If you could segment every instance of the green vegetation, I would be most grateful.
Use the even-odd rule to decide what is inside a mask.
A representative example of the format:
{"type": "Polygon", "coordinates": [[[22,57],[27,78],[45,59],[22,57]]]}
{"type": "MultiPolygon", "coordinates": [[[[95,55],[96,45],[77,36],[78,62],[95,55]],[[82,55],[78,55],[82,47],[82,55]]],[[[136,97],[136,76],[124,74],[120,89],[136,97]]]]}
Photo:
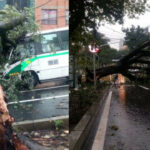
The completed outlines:
{"type": "MultiPolygon", "coordinates": [[[[127,77],[131,80],[136,80],[136,76],[138,73],[134,71],[140,66],[137,66],[133,63],[138,63],[138,58],[142,57],[142,54],[138,52],[145,48],[148,44],[136,49],[130,56],[128,51],[118,51],[111,48],[108,44],[109,40],[102,34],[97,31],[98,27],[99,27],[103,24],[107,23],[114,24],[117,22],[121,24],[123,23],[124,16],[127,16],[131,18],[135,18],[140,14],[144,14],[149,7],[148,0],[135,1],[125,0],[126,1],[118,0],[92,0],[94,1],[86,0],[77,0],[75,1],[71,0],[70,3],[70,53],[71,57],[70,64],[70,70],[73,76],[73,87],[75,87],[77,79],[80,73],[85,72],[86,68],[88,68],[90,73],[89,73],[93,78],[93,55],[88,52],[88,45],[93,43],[99,47],[101,51],[96,58],[96,67],[97,71],[96,74],[98,79],[99,79],[108,75],[120,73],[127,77]],[[118,63],[114,63],[112,60],[115,59],[122,59],[118,63]],[[135,56],[141,56],[139,57],[133,57],[135,56]],[[128,55],[125,57],[123,56],[128,55]]],[[[82,86],[76,91],[71,89],[70,98],[70,125],[74,125],[78,122],[94,101],[97,101],[101,89],[100,87],[98,92],[98,90],[86,85],[88,89],[84,89],[82,86]]],[[[136,46],[136,42],[140,41],[140,39],[143,44],[143,41],[147,40],[147,36],[146,31],[138,27],[137,29],[133,27],[132,29],[123,29],[126,34],[126,43],[129,47],[131,49],[136,46]],[[143,39],[139,38],[136,34],[144,35],[143,39]],[[133,39],[137,41],[132,45],[133,39]]],[[[139,69],[143,69],[142,67],[139,69]]]]}
{"type": "Polygon", "coordinates": [[[106,84],[100,84],[98,83],[96,91],[94,87],[92,87],[94,86],[90,84],[85,88],[79,88],[79,90],[75,91],[77,90],[69,90],[71,91],[70,95],[71,99],[70,97],[69,110],[69,121],[70,129],[71,131],[73,127],[79,122],[82,117],[90,107],[93,103],[98,102],[100,101],[103,95],[103,93],[106,87],[106,84]]]}
{"type": "Polygon", "coordinates": [[[101,68],[100,67],[112,65],[112,59],[117,59],[122,57],[129,52],[126,51],[122,52],[118,52],[107,45],[105,46],[101,46],[104,44],[108,44],[108,39],[104,38],[102,34],[97,32],[98,27],[107,22],[108,23],[115,24],[116,22],[123,23],[124,16],[126,15],[131,18],[135,18],[136,17],[140,14],[144,14],[147,8],[148,10],[149,6],[147,0],[139,1],[132,1],[128,0],[124,1],[120,0],[95,0],[91,1],[83,0],[79,0],[75,1],[71,0],[70,3],[70,54],[72,58],[70,62],[70,67],[72,67],[73,80],[75,81],[76,80],[78,75],[76,73],[80,71],[78,70],[85,70],[86,66],[87,67],[91,70],[92,60],[92,56],[91,54],[87,54],[88,52],[88,45],[92,42],[96,43],[97,47],[101,47],[101,52],[97,55],[99,55],[99,60],[97,56],[96,64],[97,62],[97,68],[101,68]],[[79,71],[74,71],[77,70],[79,71]]]}
{"type": "Polygon", "coordinates": [[[8,98],[9,99],[13,100],[17,100],[18,98],[18,89],[20,89],[24,87],[24,83],[20,83],[20,78],[19,80],[18,76],[12,76],[11,78],[7,79],[4,78],[3,73],[5,70],[5,66],[7,63],[8,67],[10,63],[14,61],[13,59],[19,59],[16,54],[16,57],[9,60],[9,56],[12,50],[14,50],[15,53],[19,53],[17,52],[21,49],[15,49],[19,42],[23,41],[27,33],[33,33],[30,35],[34,35],[31,37],[35,38],[36,37],[34,33],[38,30],[38,27],[36,23],[35,22],[33,9],[25,8],[26,9],[22,12],[19,12],[15,7],[6,5],[6,7],[2,10],[0,12],[0,20],[2,24],[0,26],[0,72],[0,83],[3,87],[5,91],[8,98]]]}
{"type": "Polygon", "coordinates": [[[70,0],[70,31],[71,37],[74,36],[74,37],[77,36],[73,33],[80,30],[82,35],[84,31],[87,31],[87,28],[93,28],[93,26],[97,26],[101,24],[102,24],[103,21],[106,21],[110,23],[117,23],[115,22],[123,23],[123,19],[125,15],[126,15],[131,18],[137,17],[139,14],[143,14],[149,6],[148,5],[148,0],[133,1],[129,0],[123,0],[125,1],[119,0],[92,0],[94,1],[86,0],[79,0],[73,1],[75,0],[70,0]]]}
{"type": "Polygon", "coordinates": [[[126,34],[125,36],[125,40],[124,44],[128,46],[129,50],[131,51],[142,44],[143,44],[143,42],[150,40],[150,34],[148,30],[148,28],[141,28],[140,26],[134,27],[136,26],[131,26],[133,27],[125,29],[122,31],[126,34]]]}
{"type": "Polygon", "coordinates": [[[62,120],[55,120],[54,122],[56,130],[59,130],[63,125],[64,121],[62,120]]]}

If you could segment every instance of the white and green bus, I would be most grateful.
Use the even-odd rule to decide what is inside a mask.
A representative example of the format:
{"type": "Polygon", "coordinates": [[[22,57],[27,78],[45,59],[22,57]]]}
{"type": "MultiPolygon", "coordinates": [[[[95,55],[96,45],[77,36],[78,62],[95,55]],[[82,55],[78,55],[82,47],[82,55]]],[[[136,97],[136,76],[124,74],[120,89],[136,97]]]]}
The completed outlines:
{"type": "MultiPolygon", "coordinates": [[[[17,54],[17,58],[19,56],[20,60],[13,61],[9,67],[8,66],[4,74],[7,78],[11,76],[17,75],[21,75],[24,73],[29,73],[33,77],[29,82],[34,84],[35,85],[39,82],[46,80],[58,78],[67,77],[69,76],[69,37],[68,28],[60,28],[58,29],[57,29],[42,31],[39,33],[40,40],[37,42],[30,40],[29,36],[25,41],[19,44],[16,48],[16,51],[18,48],[20,52],[19,55],[17,54]],[[20,59],[24,57],[25,56],[31,56],[29,57],[24,59],[20,59]]],[[[13,53],[13,51],[10,55],[10,59],[12,57],[16,57],[13,53]]]]}

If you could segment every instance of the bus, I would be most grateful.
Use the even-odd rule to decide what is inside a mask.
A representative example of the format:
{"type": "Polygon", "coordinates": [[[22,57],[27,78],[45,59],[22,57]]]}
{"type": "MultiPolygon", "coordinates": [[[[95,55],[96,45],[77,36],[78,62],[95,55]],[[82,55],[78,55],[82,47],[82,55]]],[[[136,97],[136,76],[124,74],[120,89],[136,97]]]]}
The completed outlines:
{"type": "Polygon", "coordinates": [[[9,67],[6,66],[6,72],[5,70],[4,75],[7,79],[11,76],[20,75],[23,80],[24,73],[25,74],[26,74],[33,77],[28,80],[29,84],[34,84],[34,86],[38,83],[46,80],[60,78],[68,77],[69,75],[69,32],[68,28],[60,28],[58,29],[48,30],[37,33],[40,37],[38,41],[32,40],[31,40],[29,35],[24,41],[17,45],[16,49],[11,52],[9,59],[14,58],[9,67]],[[15,60],[15,58],[20,58],[18,59],[15,60]]]}

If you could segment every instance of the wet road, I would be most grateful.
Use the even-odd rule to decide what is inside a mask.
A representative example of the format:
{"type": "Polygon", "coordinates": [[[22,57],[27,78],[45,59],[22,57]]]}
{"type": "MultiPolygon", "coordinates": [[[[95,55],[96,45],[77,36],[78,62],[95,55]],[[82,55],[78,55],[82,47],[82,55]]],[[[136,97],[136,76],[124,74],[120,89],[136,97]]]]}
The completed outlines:
{"type": "Polygon", "coordinates": [[[68,105],[69,101],[68,96],[69,94],[68,85],[61,85],[63,86],[48,87],[39,89],[35,89],[30,91],[25,91],[20,93],[20,97],[19,104],[15,102],[11,101],[8,102],[9,105],[8,106],[11,116],[14,117],[16,122],[20,121],[35,120],[53,117],[60,116],[68,115],[68,105]]]}
{"type": "Polygon", "coordinates": [[[122,86],[114,87],[112,89],[112,96],[107,126],[107,129],[105,137],[104,150],[150,150],[150,143],[149,145],[150,139],[150,90],[146,90],[140,87],[128,86],[120,85],[122,86]]]}

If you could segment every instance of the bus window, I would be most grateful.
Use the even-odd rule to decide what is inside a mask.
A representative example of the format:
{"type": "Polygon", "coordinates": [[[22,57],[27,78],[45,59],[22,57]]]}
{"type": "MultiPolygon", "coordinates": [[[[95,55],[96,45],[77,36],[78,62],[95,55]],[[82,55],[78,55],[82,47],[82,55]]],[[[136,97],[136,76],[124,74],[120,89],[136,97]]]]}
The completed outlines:
{"type": "Polygon", "coordinates": [[[21,59],[26,58],[26,52],[25,54],[26,50],[24,46],[24,44],[21,44],[16,47],[18,48],[20,55],[21,59]]]}
{"type": "Polygon", "coordinates": [[[30,57],[35,55],[35,47],[33,42],[25,42],[21,43],[17,46],[15,50],[14,49],[13,57],[16,57],[17,59],[17,56],[19,61],[20,57],[22,59],[30,57]]]}
{"type": "Polygon", "coordinates": [[[68,50],[69,48],[69,35],[68,31],[63,31],[61,32],[60,33],[61,42],[62,50],[68,50]]]}
{"type": "Polygon", "coordinates": [[[41,43],[39,42],[35,42],[35,50],[36,50],[35,54],[38,55],[43,54],[42,47],[41,43]]]}
{"type": "Polygon", "coordinates": [[[60,43],[58,38],[58,34],[56,33],[50,33],[52,34],[47,34],[43,35],[41,41],[42,45],[42,49],[43,53],[47,53],[59,51],[61,50],[60,43]]]}
{"type": "Polygon", "coordinates": [[[27,42],[26,44],[25,42],[26,54],[29,56],[34,56],[35,54],[35,46],[33,42],[27,42]]]}

